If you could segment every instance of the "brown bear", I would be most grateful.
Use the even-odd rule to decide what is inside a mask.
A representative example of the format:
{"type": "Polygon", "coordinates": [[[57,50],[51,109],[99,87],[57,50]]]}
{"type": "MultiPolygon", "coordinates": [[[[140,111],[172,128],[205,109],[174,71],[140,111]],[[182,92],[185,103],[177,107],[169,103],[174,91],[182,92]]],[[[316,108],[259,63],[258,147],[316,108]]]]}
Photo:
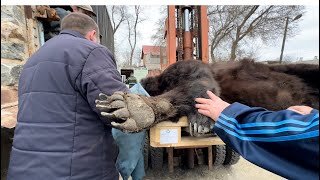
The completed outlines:
{"type": "Polygon", "coordinates": [[[301,64],[271,65],[255,62],[253,60],[243,59],[244,60],[229,62],[218,62],[210,64],[206,64],[196,60],[184,61],[180,61],[170,66],[159,75],[154,77],[149,77],[142,80],[141,84],[152,97],[145,97],[137,95],[118,92],[109,97],[102,94],[97,102],[97,107],[101,110],[103,115],[111,119],[113,126],[120,129],[131,132],[138,131],[148,128],[161,121],[167,120],[176,121],[182,116],[187,116],[190,123],[190,130],[195,132],[191,134],[208,133],[212,127],[212,120],[198,113],[195,107],[195,103],[194,99],[197,97],[207,97],[206,91],[210,90],[229,103],[238,102],[251,106],[257,106],[272,110],[279,110],[287,108],[294,105],[307,105],[319,110],[319,86],[317,79],[319,72],[319,65],[301,64]]]}

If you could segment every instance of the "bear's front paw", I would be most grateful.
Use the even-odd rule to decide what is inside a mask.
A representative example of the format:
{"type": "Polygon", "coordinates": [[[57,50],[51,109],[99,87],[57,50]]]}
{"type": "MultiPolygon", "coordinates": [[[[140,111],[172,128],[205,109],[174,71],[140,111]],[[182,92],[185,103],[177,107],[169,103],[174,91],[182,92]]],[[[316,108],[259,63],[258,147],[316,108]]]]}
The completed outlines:
{"type": "Polygon", "coordinates": [[[138,132],[144,129],[150,128],[154,124],[155,120],[155,115],[153,110],[139,95],[120,92],[115,92],[112,96],[108,96],[103,93],[99,94],[99,99],[96,100],[96,107],[101,111],[101,115],[105,117],[111,121],[111,125],[115,128],[120,129],[127,132],[138,132]]]}
{"type": "Polygon", "coordinates": [[[214,127],[214,122],[209,118],[203,115],[196,113],[197,114],[192,114],[188,115],[189,125],[189,130],[188,130],[191,136],[205,136],[212,133],[213,125],[214,127]]]}

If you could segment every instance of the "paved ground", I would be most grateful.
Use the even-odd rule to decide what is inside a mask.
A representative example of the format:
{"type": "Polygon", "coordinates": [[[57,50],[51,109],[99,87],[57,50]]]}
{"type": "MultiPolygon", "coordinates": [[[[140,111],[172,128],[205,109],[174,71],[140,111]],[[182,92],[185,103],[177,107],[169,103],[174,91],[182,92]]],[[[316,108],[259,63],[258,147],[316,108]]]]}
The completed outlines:
{"type": "Polygon", "coordinates": [[[161,180],[181,179],[186,180],[246,180],[250,179],[267,180],[279,180],[283,178],[261,168],[241,158],[238,163],[230,167],[214,167],[212,171],[209,171],[207,166],[198,166],[191,170],[184,170],[180,168],[175,168],[174,174],[173,172],[171,175],[166,167],[161,171],[148,170],[147,173],[146,180],[154,180],[152,179],[161,180]]]}
{"type": "MultiPolygon", "coordinates": [[[[224,167],[214,167],[213,171],[208,171],[207,166],[197,166],[191,170],[184,170],[180,168],[175,168],[174,173],[170,174],[166,167],[161,171],[148,170],[145,180],[182,180],[180,179],[187,180],[282,180],[285,179],[261,168],[241,158],[237,164],[232,166],[228,168],[224,167]]],[[[1,179],[7,179],[1,176],[1,179]]],[[[118,179],[122,180],[122,178],[118,179]]]]}

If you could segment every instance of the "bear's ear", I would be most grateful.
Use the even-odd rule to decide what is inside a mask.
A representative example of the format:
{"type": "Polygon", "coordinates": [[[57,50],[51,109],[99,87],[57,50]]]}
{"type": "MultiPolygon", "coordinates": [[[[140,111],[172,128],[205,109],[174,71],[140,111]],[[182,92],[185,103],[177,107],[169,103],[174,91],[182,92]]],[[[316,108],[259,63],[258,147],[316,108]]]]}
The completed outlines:
{"type": "Polygon", "coordinates": [[[158,82],[159,77],[157,76],[153,76],[155,77],[148,77],[141,80],[140,83],[144,89],[148,92],[150,96],[156,96],[161,94],[162,93],[159,86],[159,80],[158,82]]]}

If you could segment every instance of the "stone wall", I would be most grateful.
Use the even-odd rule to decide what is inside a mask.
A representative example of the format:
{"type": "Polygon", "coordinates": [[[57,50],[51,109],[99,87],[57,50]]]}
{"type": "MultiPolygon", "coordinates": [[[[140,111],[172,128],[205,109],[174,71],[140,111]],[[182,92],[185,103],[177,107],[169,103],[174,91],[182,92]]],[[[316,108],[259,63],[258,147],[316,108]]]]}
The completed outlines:
{"type": "Polygon", "coordinates": [[[24,62],[28,57],[28,48],[26,30],[26,22],[24,10],[24,6],[1,6],[1,86],[10,86],[17,85],[22,66],[24,62]]]}
{"type": "Polygon", "coordinates": [[[28,51],[28,45],[29,41],[27,37],[27,31],[26,20],[24,10],[24,6],[1,6],[1,128],[5,127],[10,129],[15,127],[16,122],[18,97],[17,87],[20,74],[24,63],[29,56],[28,51]]]}

